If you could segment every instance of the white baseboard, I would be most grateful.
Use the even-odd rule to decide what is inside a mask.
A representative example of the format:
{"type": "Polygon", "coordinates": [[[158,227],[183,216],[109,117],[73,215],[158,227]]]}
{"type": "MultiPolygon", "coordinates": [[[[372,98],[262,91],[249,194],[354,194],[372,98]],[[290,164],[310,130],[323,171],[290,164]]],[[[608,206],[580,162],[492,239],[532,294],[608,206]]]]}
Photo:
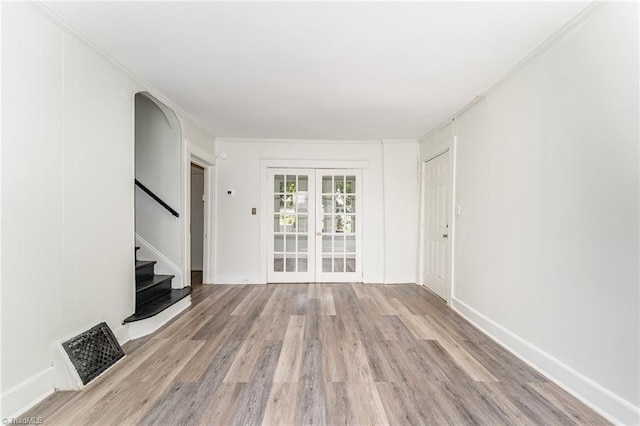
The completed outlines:
{"type": "Polygon", "coordinates": [[[172,281],[172,288],[177,289],[183,288],[185,285],[182,269],[165,256],[142,237],[136,233],[135,236],[135,245],[141,248],[138,251],[138,259],[143,260],[153,260],[157,262],[155,266],[155,273],[165,275],[175,275],[175,277],[172,281]]]}
{"type": "Polygon", "coordinates": [[[396,275],[386,276],[384,280],[384,284],[416,284],[415,275],[411,274],[412,275],[396,275]]]}
{"type": "MultiPolygon", "coordinates": [[[[219,275],[215,277],[213,284],[231,285],[254,284],[267,284],[264,278],[257,276],[252,277],[242,276],[219,275]]],[[[398,281],[388,282],[379,277],[366,277],[369,278],[362,281],[367,284],[376,284],[399,283],[414,283],[416,277],[407,275],[407,276],[397,276],[398,281]]]]}
{"type": "Polygon", "coordinates": [[[63,342],[69,339],[63,339],[54,344],[52,363],[54,375],[53,376],[53,385],[56,390],[62,390],[66,391],[77,390],[81,390],[84,386],[81,379],[63,346],[63,342]]]}
{"type": "Polygon", "coordinates": [[[234,284],[238,285],[247,284],[265,284],[267,283],[257,276],[251,277],[241,276],[243,277],[235,276],[222,276],[218,275],[214,280],[214,284],[225,284],[223,285],[234,284]]]}
{"type": "Polygon", "coordinates": [[[16,418],[43,400],[54,392],[54,367],[49,367],[19,384],[11,388],[2,394],[0,404],[2,411],[0,418],[5,419],[16,418]]]}
{"type": "Polygon", "coordinates": [[[452,301],[452,308],[490,337],[533,368],[537,370],[600,414],[615,424],[632,425],[640,425],[640,408],[635,406],[542,350],[529,342],[485,316],[460,300],[454,297],[452,301]]]}
{"type": "Polygon", "coordinates": [[[126,343],[130,340],[129,331],[129,324],[127,323],[123,325],[122,325],[116,329],[112,330],[117,340],[120,345],[124,345],[126,343]]]}
{"type": "Polygon", "coordinates": [[[148,335],[154,332],[183,311],[191,305],[191,297],[188,296],[184,298],[158,314],[150,318],[143,320],[128,323],[128,330],[129,338],[132,340],[148,335]]]}

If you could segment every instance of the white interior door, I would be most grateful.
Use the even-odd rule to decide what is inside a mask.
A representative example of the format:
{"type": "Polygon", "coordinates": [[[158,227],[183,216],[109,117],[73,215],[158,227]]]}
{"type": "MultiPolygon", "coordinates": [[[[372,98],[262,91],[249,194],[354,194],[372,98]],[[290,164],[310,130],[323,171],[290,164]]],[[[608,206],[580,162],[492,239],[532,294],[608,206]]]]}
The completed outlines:
{"type": "Polygon", "coordinates": [[[268,180],[271,195],[268,221],[269,225],[267,282],[362,282],[362,179],[360,170],[326,169],[269,169],[268,180]]]}
{"type": "Polygon", "coordinates": [[[345,170],[325,169],[318,169],[316,173],[316,196],[317,200],[316,229],[316,282],[362,282],[362,184],[361,171],[350,169],[345,170]]]}
{"type": "Polygon", "coordinates": [[[422,270],[423,284],[436,294],[446,300],[450,281],[449,272],[449,236],[450,200],[449,196],[450,192],[449,153],[445,152],[439,156],[425,163],[423,171],[423,226],[424,238],[422,270]]]}
{"type": "Polygon", "coordinates": [[[271,189],[271,209],[268,222],[271,229],[268,247],[268,282],[313,282],[315,278],[315,206],[315,170],[303,169],[269,169],[268,184],[271,189]]]}

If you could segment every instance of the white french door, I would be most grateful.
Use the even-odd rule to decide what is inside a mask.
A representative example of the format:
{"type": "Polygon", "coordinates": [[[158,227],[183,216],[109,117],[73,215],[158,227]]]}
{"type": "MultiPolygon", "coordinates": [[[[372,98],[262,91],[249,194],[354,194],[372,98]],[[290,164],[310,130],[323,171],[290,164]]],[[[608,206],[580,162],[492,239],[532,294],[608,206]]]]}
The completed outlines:
{"type": "Polygon", "coordinates": [[[345,170],[321,169],[316,171],[316,197],[317,202],[316,231],[316,282],[362,282],[362,260],[361,255],[362,249],[362,182],[360,170],[345,170]]]}
{"type": "Polygon", "coordinates": [[[267,282],[345,282],[362,281],[362,219],[362,182],[360,170],[346,169],[269,169],[268,184],[271,193],[272,207],[269,213],[268,265],[267,282]]]}
{"type": "Polygon", "coordinates": [[[315,171],[302,169],[269,169],[268,184],[271,194],[271,211],[269,212],[270,236],[268,240],[268,282],[308,282],[313,281],[315,274],[315,201],[313,197],[315,190],[315,171]]]}

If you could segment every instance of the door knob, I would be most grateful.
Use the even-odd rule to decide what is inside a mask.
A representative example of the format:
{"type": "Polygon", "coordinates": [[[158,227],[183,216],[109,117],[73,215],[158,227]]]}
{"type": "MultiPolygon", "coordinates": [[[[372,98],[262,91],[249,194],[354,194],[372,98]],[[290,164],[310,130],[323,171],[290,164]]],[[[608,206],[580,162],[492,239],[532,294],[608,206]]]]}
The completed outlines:
{"type": "Polygon", "coordinates": [[[448,238],[448,234],[443,234],[442,237],[444,238],[448,238]]]}
{"type": "Polygon", "coordinates": [[[318,235],[318,237],[322,235],[322,233],[321,232],[317,232],[316,235],[317,237],[318,235]]]}

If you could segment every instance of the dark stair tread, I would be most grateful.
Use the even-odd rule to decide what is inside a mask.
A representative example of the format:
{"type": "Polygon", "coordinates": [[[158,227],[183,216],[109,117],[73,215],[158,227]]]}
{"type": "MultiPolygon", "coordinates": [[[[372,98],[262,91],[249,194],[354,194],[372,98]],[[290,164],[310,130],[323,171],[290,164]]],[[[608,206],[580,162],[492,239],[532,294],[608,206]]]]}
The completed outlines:
{"type": "Polygon", "coordinates": [[[137,321],[149,318],[154,316],[191,294],[192,289],[190,286],[182,289],[173,289],[139,306],[134,314],[124,320],[124,323],[137,321]]]}
{"type": "Polygon", "coordinates": [[[145,260],[145,261],[136,260],[135,263],[135,268],[138,269],[142,268],[151,264],[155,265],[158,262],[154,261],[149,261],[145,260]]]}
{"type": "Polygon", "coordinates": [[[146,278],[136,280],[136,292],[140,292],[155,286],[162,283],[175,277],[174,275],[154,275],[154,276],[146,278]]]}

